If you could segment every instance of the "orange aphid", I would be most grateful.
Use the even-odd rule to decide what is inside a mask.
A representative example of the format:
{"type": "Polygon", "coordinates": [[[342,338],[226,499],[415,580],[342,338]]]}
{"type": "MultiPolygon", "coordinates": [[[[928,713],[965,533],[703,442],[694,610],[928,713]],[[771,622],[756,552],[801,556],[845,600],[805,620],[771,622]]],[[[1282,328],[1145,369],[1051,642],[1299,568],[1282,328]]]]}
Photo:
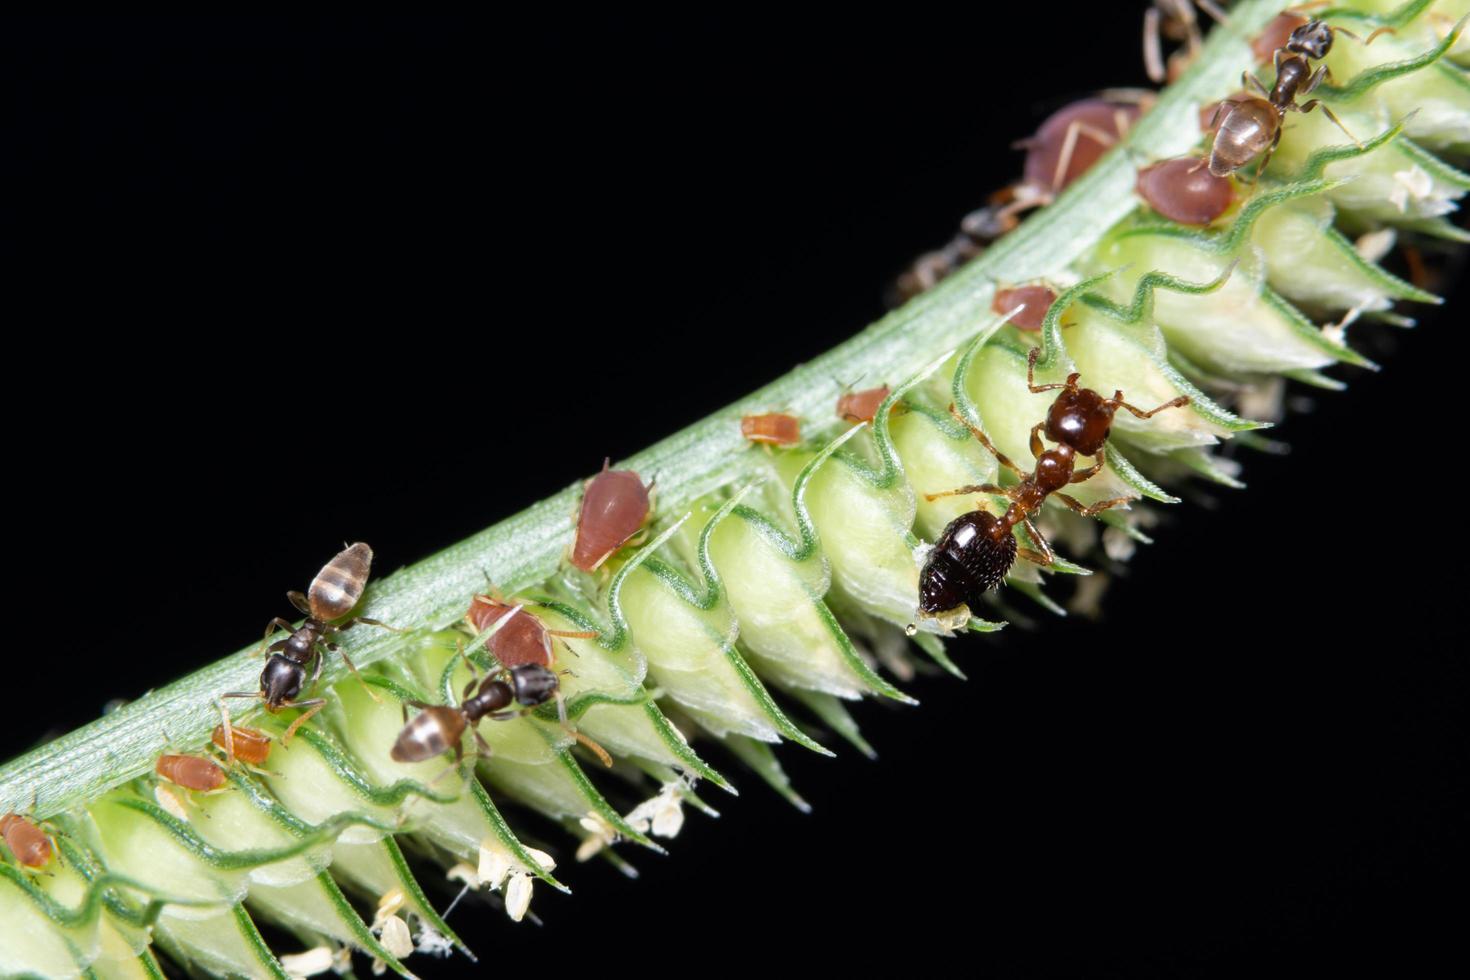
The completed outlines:
{"type": "Polygon", "coordinates": [[[790,446],[800,442],[800,421],[794,416],[783,413],[766,413],[768,414],[746,416],[741,419],[741,432],[746,439],[752,442],[784,446],[790,446]]]}
{"type": "Polygon", "coordinates": [[[890,387],[882,386],[877,388],[845,393],[838,400],[836,409],[838,417],[851,423],[870,422],[874,419],[881,404],[890,394],[890,387]]]}
{"type": "Polygon", "coordinates": [[[611,471],[606,461],[603,471],[589,481],[583,495],[571,560],[573,565],[585,571],[594,571],[642,528],[650,509],[650,498],[648,490],[637,473],[630,470],[611,471]]]}
{"type": "Polygon", "coordinates": [[[211,791],[218,789],[224,785],[226,777],[222,768],[212,760],[198,756],[166,754],[160,756],[155,765],[155,771],[161,777],[188,790],[211,791]]]}
{"type": "Polygon", "coordinates": [[[232,743],[234,757],[249,765],[259,765],[266,761],[271,750],[272,740],[268,735],[257,730],[231,725],[230,738],[227,743],[224,724],[215,727],[212,736],[213,744],[229,752],[232,743]]]}
{"type": "Polygon", "coordinates": [[[44,831],[26,818],[14,813],[9,813],[0,818],[0,834],[18,862],[27,868],[41,868],[49,862],[54,853],[52,843],[44,831]]]}
{"type": "Polygon", "coordinates": [[[1037,331],[1041,329],[1044,316],[1056,299],[1056,293],[1044,285],[1032,284],[1009,289],[1000,289],[996,291],[992,304],[993,311],[1002,315],[1012,315],[1009,322],[1021,330],[1037,331]]]}

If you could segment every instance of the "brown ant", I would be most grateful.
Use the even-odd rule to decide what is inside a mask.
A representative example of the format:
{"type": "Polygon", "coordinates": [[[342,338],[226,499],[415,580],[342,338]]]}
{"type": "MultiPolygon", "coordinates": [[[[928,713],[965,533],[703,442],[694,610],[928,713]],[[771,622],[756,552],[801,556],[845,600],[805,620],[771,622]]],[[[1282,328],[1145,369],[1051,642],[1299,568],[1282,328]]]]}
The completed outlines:
{"type": "Polygon", "coordinates": [[[1030,518],[1052,496],[1087,518],[1130,500],[1119,496],[1086,506],[1061,489],[1088,480],[1103,470],[1113,417],[1120,407],[1145,420],[1164,410],[1189,404],[1189,396],[1180,396],[1146,412],[1126,402],[1120,389],[1110,399],[1077,384],[1081,374],[1071,372],[1064,383],[1036,385],[1033,372],[1042,349],[1033,347],[1028,358],[1027,382],[1030,392],[1039,393],[1060,389],[1044,420],[1031,429],[1029,445],[1036,462],[1031,473],[1025,473],[990,441],[984,432],[950,406],[950,410],[1002,464],[1021,479],[1009,488],[991,484],[972,485],[925,496],[929,501],[946,496],[986,493],[1007,497],[1011,504],[1000,518],[980,509],[956,517],[944,530],[920,572],[920,614],[947,622],[968,619],[968,606],[1002,581],[1018,555],[1039,565],[1054,564],[1052,549],[1030,518]],[[1038,550],[1018,547],[1012,529],[1022,523],[1038,550]],[[1081,471],[1074,469],[1077,455],[1093,457],[1094,464],[1081,471]],[[1057,445],[1047,450],[1041,438],[1042,432],[1057,445]]]}
{"type": "Polygon", "coordinates": [[[1157,85],[1176,77],[1183,68],[1196,57],[1202,42],[1202,37],[1194,7],[1197,5],[1218,23],[1226,23],[1228,18],[1224,11],[1210,0],[1155,0],[1145,14],[1144,23],[1143,46],[1145,66],[1149,79],[1157,85]],[[1162,41],[1164,37],[1177,42],[1185,42],[1186,49],[1171,56],[1166,66],[1162,53],[1162,41]]]}
{"type": "MultiPolygon", "coordinates": [[[[275,617],[267,627],[261,646],[269,658],[261,674],[259,692],[226,692],[225,698],[260,698],[272,714],[284,707],[307,708],[288,726],[281,743],[288,745],[295,731],[326,704],[325,698],[297,700],[304,687],[314,685],[320,676],[323,664],[322,650],[340,654],[346,664],[361,681],[361,676],[345,651],[329,638],[358,624],[371,625],[397,632],[401,630],[375,619],[356,617],[338,625],[331,622],[350,613],[364,591],[370,572],[373,551],[366,543],[356,543],[347,547],[323,567],[311,583],[305,596],[295,590],[287,593],[288,600],[307,617],[299,628],[281,617],[275,617]],[[286,631],[291,635],[265,647],[277,630],[286,631]],[[305,681],[308,667],[314,668],[310,681],[305,681]]],[[[377,696],[368,688],[368,694],[377,700],[377,696]]]]}
{"type": "Polygon", "coordinates": [[[1274,52],[1276,81],[1270,90],[1251,72],[1242,72],[1242,84],[1248,91],[1244,96],[1222,102],[1216,108],[1208,129],[1218,128],[1209,155],[1201,164],[1208,163],[1210,173],[1218,177],[1227,176],[1264,153],[1256,172],[1258,178],[1264,171],[1280,140],[1284,115],[1288,112],[1306,113],[1318,108],[1358,146],[1363,145],[1331,110],[1317,98],[1300,104],[1296,100],[1313,92],[1328,75],[1328,67],[1322,64],[1313,72],[1311,60],[1320,60],[1330,52],[1336,33],[1340,32],[1366,45],[1391,28],[1379,27],[1364,40],[1343,28],[1335,28],[1320,20],[1312,20],[1292,30],[1285,45],[1274,52]],[[1248,94],[1253,87],[1261,97],[1248,94]]]}

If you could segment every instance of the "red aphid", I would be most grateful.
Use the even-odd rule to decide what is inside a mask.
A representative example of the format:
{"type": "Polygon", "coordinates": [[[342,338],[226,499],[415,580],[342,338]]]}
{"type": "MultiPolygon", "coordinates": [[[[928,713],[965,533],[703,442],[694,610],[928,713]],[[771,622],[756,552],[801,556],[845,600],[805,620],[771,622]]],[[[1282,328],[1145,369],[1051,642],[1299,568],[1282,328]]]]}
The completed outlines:
{"type": "Polygon", "coordinates": [[[1141,106],[1087,98],[1064,107],[1046,119],[1033,137],[1023,143],[1027,151],[1024,169],[1024,183],[1043,191],[1059,192],[1083,174],[1126,133],[1141,114],[1141,106]]]}
{"type": "Polygon", "coordinates": [[[890,388],[886,386],[876,388],[845,393],[838,400],[836,410],[838,417],[851,423],[872,422],[881,404],[890,395],[890,388]]]}
{"type": "MultiPolygon", "coordinates": [[[[486,644],[497,660],[507,668],[533,663],[548,667],[551,662],[551,644],[547,630],[540,620],[524,608],[487,639],[486,644]]],[[[510,612],[513,606],[496,600],[487,595],[476,595],[465,618],[477,635],[487,629],[510,612]]]]}
{"type": "Polygon", "coordinates": [[[53,846],[47,834],[28,819],[15,813],[9,813],[0,818],[0,834],[18,862],[25,867],[40,868],[47,864],[53,855],[53,846]]]}
{"type": "Polygon", "coordinates": [[[800,442],[800,421],[794,416],[783,413],[766,413],[768,414],[746,416],[741,419],[741,432],[746,439],[752,442],[784,446],[794,445],[800,442]]]}
{"type": "Polygon", "coordinates": [[[1289,13],[1282,13],[1272,20],[1251,42],[1252,51],[1259,63],[1271,62],[1277,50],[1285,47],[1293,32],[1308,23],[1307,18],[1289,13]]]}
{"type": "Polygon", "coordinates": [[[1213,174],[1195,158],[1177,158],[1158,162],[1139,171],[1136,184],[1137,192],[1154,211],[1180,224],[1200,226],[1207,225],[1228,210],[1234,199],[1234,188],[1230,178],[1213,174]]]}
{"type": "Polygon", "coordinates": [[[584,571],[594,571],[642,528],[650,509],[650,494],[638,474],[630,470],[611,471],[605,462],[604,470],[589,481],[584,492],[571,559],[573,565],[584,571]]]}
{"type": "Polygon", "coordinates": [[[232,743],[233,757],[249,765],[260,765],[266,761],[271,749],[272,741],[269,736],[258,730],[236,726],[231,726],[229,743],[227,743],[224,724],[215,727],[212,734],[213,744],[229,752],[232,743]]]}
{"type": "Polygon", "coordinates": [[[186,789],[209,792],[218,789],[224,785],[226,777],[222,768],[212,760],[198,756],[166,754],[160,756],[155,765],[157,775],[186,789]]]}
{"type": "Polygon", "coordinates": [[[1056,293],[1044,285],[1032,284],[1009,289],[1000,289],[996,291],[992,304],[993,311],[1005,316],[1024,305],[1024,309],[1010,318],[1009,322],[1021,330],[1040,331],[1046,313],[1056,299],[1056,293]]]}

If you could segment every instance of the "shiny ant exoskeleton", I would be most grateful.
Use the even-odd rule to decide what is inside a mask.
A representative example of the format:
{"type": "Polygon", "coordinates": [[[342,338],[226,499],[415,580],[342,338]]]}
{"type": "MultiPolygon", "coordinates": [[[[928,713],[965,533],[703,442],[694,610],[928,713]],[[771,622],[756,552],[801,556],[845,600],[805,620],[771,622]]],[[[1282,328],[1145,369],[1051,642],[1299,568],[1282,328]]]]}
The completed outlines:
{"type": "Polygon", "coordinates": [[[1164,410],[1189,404],[1189,396],[1180,396],[1146,412],[1126,402],[1120,389],[1110,399],[1078,384],[1080,375],[1074,371],[1063,383],[1036,385],[1033,372],[1042,350],[1033,348],[1028,359],[1027,384],[1032,393],[1060,390],[1043,421],[1032,428],[1029,445],[1036,462],[1031,473],[1024,472],[992,443],[985,433],[952,407],[951,411],[1019,482],[1006,488],[995,484],[972,485],[925,496],[929,501],[946,496],[986,493],[1006,497],[1011,503],[1000,518],[980,509],[956,517],[943,531],[920,573],[920,613],[954,627],[969,618],[968,607],[1003,580],[1018,555],[1037,564],[1050,565],[1055,560],[1052,550],[1030,518],[1051,496],[1087,518],[1128,501],[1129,497],[1110,498],[1087,506],[1061,490],[1066,486],[1083,482],[1100,473],[1106,462],[1106,446],[1115,412],[1121,408],[1145,420],[1164,410]],[[1023,524],[1038,550],[1018,547],[1012,529],[1023,524]],[[1093,465],[1081,471],[1075,469],[1077,455],[1093,457],[1093,465]],[[1047,450],[1041,438],[1042,433],[1057,445],[1047,450]]]}
{"type": "Polygon", "coordinates": [[[361,677],[348,655],[330,638],[360,623],[398,632],[402,630],[374,619],[358,616],[339,625],[332,622],[349,614],[363,594],[370,572],[373,551],[366,543],[356,543],[347,547],[323,567],[311,583],[305,596],[295,590],[287,593],[288,600],[307,617],[299,628],[281,617],[271,619],[261,645],[270,656],[261,674],[259,691],[226,693],[225,698],[257,698],[263,700],[268,711],[273,713],[284,707],[299,707],[308,709],[293,721],[282,737],[282,744],[288,744],[295,731],[326,704],[325,699],[296,700],[304,688],[315,684],[320,676],[323,664],[323,650],[339,654],[356,676],[361,677]],[[277,630],[286,631],[291,635],[265,647],[277,630]],[[313,669],[310,681],[306,680],[308,667],[313,669]]]}
{"type": "Polygon", "coordinates": [[[1318,108],[1358,146],[1363,145],[1331,110],[1317,98],[1300,104],[1296,100],[1311,93],[1328,75],[1327,65],[1320,65],[1314,72],[1310,60],[1320,60],[1330,52],[1336,33],[1342,33],[1366,45],[1392,28],[1379,27],[1364,40],[1344,28],[1335,28],[1320,20],[1312,20],[1292,30],[1285,44],[1273,53],[1277,80],[1269,91],[1252,72],[1242,72],[1242,82],[1247,94],[1218,104],[1208,128],[1217,130],[1207,161],[1211,175],[1225,177],[1264,153],[1256,172],[1259,179],[1280,140],[1284,115],[1288,112],[1306,113],[1318,108]],[[1249,95],[1253,87],[1260,96],[1249,95]]]}

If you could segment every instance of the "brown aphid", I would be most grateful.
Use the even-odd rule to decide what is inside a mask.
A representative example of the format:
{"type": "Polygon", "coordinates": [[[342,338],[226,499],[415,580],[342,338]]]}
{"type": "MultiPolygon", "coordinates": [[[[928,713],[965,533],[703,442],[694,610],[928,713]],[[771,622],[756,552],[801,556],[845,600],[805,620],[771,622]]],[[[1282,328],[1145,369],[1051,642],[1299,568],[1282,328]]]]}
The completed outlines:
{"type": "Polygon", "coordinates": [[[571,557],[572,565],[584,571],[594,571],[642,529],[650,510],[650,493],[638,474],[630,470],[611,470],[605,459],[604,470],[588,481],[582,499],[571,557]]]}
{"type": "Polygon", "coordinates": [[[1124,136],[1141,115],[1142,106],[1097,98],[1091,98],[1075,102],[1055,112],[1044,121],[1034,136],[1020,143],[1027,151],[1023,172],[1023,183],[1047,196],[1054,196],[1090,169],[1096,161],[1124,136]]]}
{"type": "MultiPolygon", "coordinates": [[[[533,614],[523,608],[487,639],[486,645],[499,663],[507,668],[531,664],[549,666],[552,661],[552,637],[588,639],[596,638],[596,632],[550,630],[533,614]]],[[[512,612],[516,607],[489,595],[475,595],[464,619],[476,635],[486,630],[512,612]]]]}
{"type": "Polygon", "coordinates": [[[207,792],[220,789],[226,782],[224,770],[211,759],[190,755],[162,754],[155,764],[155,773],[162,778],[186,789],[207,792]]]}
{"type": "Polygon", "coordinates": [[[260,765],[267,761],[272,745],[272,739],[265,733],[255,729],[231,725],[228,729],[222,724],[216,726],[212,733],[212,743],[226,752],[231,759],[237,759],[248,765],[260,765]]]}
{"type": "Polygon", "coordinates": [[[0,835],[19,864],[27,868],[38,869],[48,864],[55,852],[54,846],[48,834],[28,819],[16,813],[8,813],[0,817],[0,835]]]}
{"type": "MultiPolygon", "coordinates": [[[[335,556],[313,579],[306,595],[291,590],[286,598],[307,617],[299,628],[279,616],[269,622],[262,644],[269,657],[260,677],[260,691],[225,693],[224,698],[260,698],[272,714],[285,706],[309,709],[293,721],[281,738],[287,746],[296,730],[325,705],[325,699],[296,700],[307,685],[307,668],[314,668],[309,683],[314,685],[321,673],[323,651],[340,654],[347,666],[362,680],[353,662],[332,637],[361,623],[401,633],[397,628],[373,618],[355,617],[337,625],[331,622],[349,614],[360,599],[368,582],[373,554],[367,543],[354,543],[335,556]],[[278,629],[290,634],[284,640],[269,642],[278,629]]],[[[371,698],[379,699],[363,682],[371,698]]]]}
{"type": "Polygon", "coordinates": [[[888,398],[892,390],[886,386],[852,392],[845,392],[837,401],[836,412],[840,419],[854,424],[873,421],[882,402],[888,398]]]}
{"type": "Polygon", "coordinates": [[[1009,322],[1021,330],[1037,331],[1041,329],[1045,315],[1056,299],[1056,293],[1047,286],[1039,284],[1031,284],[1008,289],[997,289],[992,302],[992,310],[997,314],[1010,316],[1009,322]]]}
{"type": "Polygon", "coordinates": [[[791,446],[800,442],[800,422],[795,416],[784,413],[769,413],[765,414],[744,416],[741,420],[741,430],[743,437],[752,442],[780,446],[791,446]]]}
{"type": "Polygon", "coordinates": [[[1033,347],[1028,360],[1028,388],[1032,393],[1060,390],[1045,419],[1030,430],[1030,448],[1036,463],[1028,474],[997,449],[984,432],[951,407],[951,412],[1020,482],[1006,488],[993,484],[971,485],[925,496],[930,500],[946,496],[982,493],[1006,497],[1011,503],[1000,518],[982,511],[961,515],[948,525],[919,573],[920,615],[949,624],[961,623],[980,596],[1003,580],[1017,555],[1040,565],[1050,565],[1055,561],[1052,549],[1030,518],[1052,496],[1080,515],[1090,517],[1130,500],[1121,496],[1086,505],[1061,490],[1096,476],[1106,463],[1105,447],[1116,410],[1123,408],[1142,419],[1189,403],[1189,396],[1180,396],[1146,412],[1126,402],[1121,390],[1108,399],[1078,384],[1080,375],[1072,372],[1064,383],[1036,385],[1033,370],[1042,350],[1033,347]],[[1037,549],[1016,545],[1013,530],[1023,524],[1037,549]],[[1094,465],[1077,471],[1076,456],[1092,456],[1094,465]],[[1048,450],[1041,438],[1043,432],[1057,444],[1048,450]]]}
{"type": "Polygon", "coordinates": [[[1136,191],[1154,211],[1180,224],[1198,226],[1208,225],[1227,211],[1234,200],[1234,188],[1229,178],[1216,176],[1199,166],[1198,160],[1186,157],[1161,161],[1139,170],[1136,191]]]}

